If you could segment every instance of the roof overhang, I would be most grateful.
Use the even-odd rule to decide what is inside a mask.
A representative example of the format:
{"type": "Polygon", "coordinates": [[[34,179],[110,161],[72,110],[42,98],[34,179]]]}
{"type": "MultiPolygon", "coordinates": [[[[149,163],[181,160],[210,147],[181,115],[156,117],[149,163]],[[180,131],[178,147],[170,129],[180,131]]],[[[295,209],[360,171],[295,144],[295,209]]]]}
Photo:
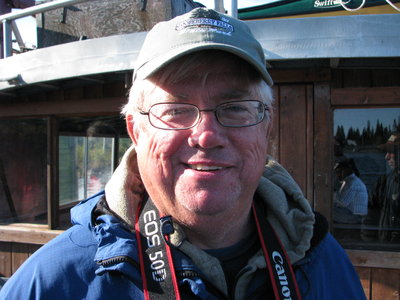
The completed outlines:
{"type": "MultiPolygon", "coordinates": [[[[273,67],[278,68],[284,63],[297,62],[290,67],[306,66],[308,62],[318,60],[338,61],[342,59],[347,61],[363,59],[382,59],[383,65],[387,66],[394,62],[392,67],[400,68],[400,36],[397,29],[400,23],[400,13],[391,15],[365,15],[294,19],[296,18],[247,21],[250,28],[265,50],[267,60],[273,67]]],[[[7,93],[12,90],[24,88],[30,85],[100,74],[118,72],[130,72],[134,67],[134,63],[147,32],[134,33],[79,41],[35,50],[0,60],[0,93],[7,93]]]]}
{"type": "Polygon", "coordinates": [[[272,61],[277,60],[300,59],[333,58],[361,58],[400,57],[400,33],[396,30],[400,23],[400,14],[388,14],[384,15],[363,15],[308,18],[274,19],[270,20],[248,21],[253,33],[266,50],[267,60],[272,61]]]}
{"type": "Polygon", "coordinates": [[[6,90],[12,88],[51,81],[99,74],[134,70],[133,66],[141,46],[147,33],[145,32],[135,33],[78,41],[35,50],[16,55],[0,60],[0,90],[6,90]]]}

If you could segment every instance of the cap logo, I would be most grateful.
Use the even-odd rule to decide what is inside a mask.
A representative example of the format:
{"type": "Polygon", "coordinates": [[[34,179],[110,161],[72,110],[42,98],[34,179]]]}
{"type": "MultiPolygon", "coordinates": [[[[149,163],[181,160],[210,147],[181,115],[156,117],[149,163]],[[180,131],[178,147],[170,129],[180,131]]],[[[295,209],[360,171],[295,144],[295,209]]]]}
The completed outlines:
{"type": "Polygon", "coordinates": [[[210,11],[203,10],[199,9],[188,18],[182,21],[176,25],[175,30],[180,31],[180,33],[195,32],[214,32],[222,34],[229,35],[234,31],[234,27],[229,23],[228,19],[221,18],[217,13],[210,11]]]}

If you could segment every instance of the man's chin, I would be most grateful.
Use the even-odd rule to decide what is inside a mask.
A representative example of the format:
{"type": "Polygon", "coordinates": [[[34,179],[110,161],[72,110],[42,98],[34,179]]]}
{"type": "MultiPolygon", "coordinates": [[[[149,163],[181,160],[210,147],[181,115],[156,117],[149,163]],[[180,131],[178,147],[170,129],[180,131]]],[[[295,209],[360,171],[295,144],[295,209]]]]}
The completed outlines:
{"type": "Polygon", "coordinates": [[[182,205],[191,213],[200,217],[202,216],[207,217],[217,216],[227,211],[234,204],[229,201],[221,201],[217,199],[197,199],[193,201],[185,201],[182,205]]]}

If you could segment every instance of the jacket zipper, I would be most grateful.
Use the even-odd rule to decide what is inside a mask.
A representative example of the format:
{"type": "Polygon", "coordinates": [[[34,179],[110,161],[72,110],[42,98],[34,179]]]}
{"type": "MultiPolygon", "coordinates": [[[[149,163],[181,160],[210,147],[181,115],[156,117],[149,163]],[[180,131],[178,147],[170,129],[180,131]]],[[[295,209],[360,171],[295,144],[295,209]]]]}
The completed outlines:
{"type": "Polygon", "coordinates": [[[137,267],[139,266],[138,263],[131,258],[127,256],[117,256],[108,259],[97,261],[98,262],[96,263],[105,267],[114,264],[126,262],[132,264],[137,267]]]}
{"type": "Polygon", "coordinates": [[[219,299],[223,299],[228,300],[230,299],[223,294],[223,293],[207,280],[203,278],[200,274],[195,271],[191,270],[179,270],[181,271],[177,271],[177,275],[180,279],[189,278],[198,277],[202,279],[207,289],[211,294],[215,296],[219,299]]]}

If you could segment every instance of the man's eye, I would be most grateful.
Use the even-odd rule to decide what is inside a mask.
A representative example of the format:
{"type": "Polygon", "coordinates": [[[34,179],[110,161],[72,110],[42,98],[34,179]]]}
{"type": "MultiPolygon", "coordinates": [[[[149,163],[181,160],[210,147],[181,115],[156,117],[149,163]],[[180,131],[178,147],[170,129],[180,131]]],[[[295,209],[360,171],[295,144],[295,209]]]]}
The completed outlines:
{"type": "Polygon", "coordinates": [[[164,110],[163,116],[168,116],[170,117],[182,115],[189,114],[192,112],[192,109],[184,108],[174,108],[170,109],[169,109],[165,111],[164,110]]]}
{"type": "Polygon", "coordinates": [[[222,108],[225,112],[230,113],[241,113],[248,112],[249,110],[246,106],[242,105],[228,105],[222,108]]]}

